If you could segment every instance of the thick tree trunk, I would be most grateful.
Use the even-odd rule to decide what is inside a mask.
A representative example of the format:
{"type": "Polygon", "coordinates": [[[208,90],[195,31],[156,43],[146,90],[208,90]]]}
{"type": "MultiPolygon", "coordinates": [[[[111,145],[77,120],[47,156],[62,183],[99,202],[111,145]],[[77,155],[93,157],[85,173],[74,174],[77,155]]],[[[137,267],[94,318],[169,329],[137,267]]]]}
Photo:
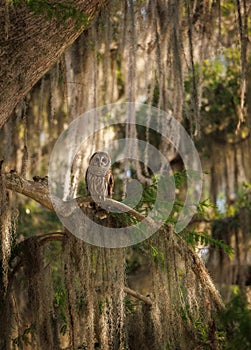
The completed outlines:
{"type": "Polygon", "coordinates": [[[43,14],[36,16],[28,9],[24,0],[21,4],[13,6],[10,2],[1,0],[0,4],[0,127],[2,127],[17,104],[28,92],[32,87],[46,72],[57,60],[60,56],[75,40],[99,12],[101,8],[107,4],[109,0],[76,0],[72,1],[73,6],[86,15],[87,23],[84,27],[76,26],[76,22],[73,18],[69,18],[63,23],[54,17],[50,20],[43,14]]]}

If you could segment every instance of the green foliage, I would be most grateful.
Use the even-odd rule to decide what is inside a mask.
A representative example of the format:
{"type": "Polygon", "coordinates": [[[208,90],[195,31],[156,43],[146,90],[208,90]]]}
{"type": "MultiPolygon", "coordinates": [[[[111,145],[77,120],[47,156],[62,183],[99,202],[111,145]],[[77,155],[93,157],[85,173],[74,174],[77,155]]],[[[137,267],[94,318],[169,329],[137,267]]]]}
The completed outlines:
{"type": "MultiPolygon", "coordinates": [[[[191,330],[191,332],[195,334],[196,340],[198,345],[196,348],[205,350],[209,350],[214,349],[213,344],[216,338],[218,342],[222,344],[225,340],[225,330],[220,326],[215,324],[215,320],[209,323],[205,322],[201,316],[205,313],[205,309],[201,309],[199,314],[195,319],[188,304],[184,302],[183,306],[179,308],[179,313],[184,323],[186,324],[187,328],[191,330]]],[[[185,302],[186,296],[187,291],[186,287],[181,285],[180,292],[183,296],[185,302]]]]}
{"type": "MultiPolygon", "coordinates": [[[[234,45],[232,47],[226,48],[212,61],[208,59],[204,61],[202,73],[204,85],[201,110],[204,133],[209,134],[209,133],[224,139],[233,137],[238,121],[238,111],[240,103],[240,85],[241,81],[240,66],[241,59],[240,54],[240,49],[234,45]]],[[[242,132],[246,133],[245,122],[242,126],[242,132]]]]}
{"type": "Polygon", "coordinates": [[[66,308],[66,291],[64,287],[60,284],[55,288],[55,294],[54,298],[55,302],[55,306],[58,311],[59,317],[59,321],[60,333],[63,335],[65,335],[67,331],[67,317],[65,312],[66,308]]]}
{"type": "Polygon", "coordinates": [[[197,231],[194,229],[184,229],[180,234],[182,237],[187,243],[189,245],[194,248],[198,245],[202,245],[209,246],[222,249],[229,257],[233,256],[233,248],[230,246],[226,244],[221,240],[217,239],[215,239],[210,235],[209,235],[205,232],[201,232],[197,231]]]}
{"type": "Polygon", "coordinates": [[[136,311],[136,307],[135,303],[133,303],[131,299],[127,298],[125,298],[125,310],[127,314],[134,314],[136,311]]]}
{"type": "Polygon", "coordinates": [[[128,274],[132,273],[138,269],[141,265],[141,262],[139,258],[142,253],[141,246],[142,245],[138,244],[132,247],[132,253],[126,257],[126,273],[128,274]]]}
{"type": "MultiPolygon", "coordinates": [[[[233,250],[230,246],[226,244],[220,239],[215,239],[207,232],[198,231],[193,227],[187,227],[179,234],[191,247],[196,248],[196,246],[201,245],[210,246],[215,248],[222,249],[225,253],[231,257],[233,254],[233,250]]],[[[137,205],[135,209],[144,215],[148,215],[149,211],[153,208],[156,200],[157,193],[159,190],[158,186],[161,178],[160,176],[154,176],[152,179],[152,185],[148,186],[144,186],[142,196],[140,201],[137,205]]],[[[180,189],[191,179],[199,178],[200,174],[197,172],[189,169],[174,173],[170,180],[175,182],[175,188],[180,189]]],[[[171,214],[167,219],[165,217],[166,223],[173,225],[177,223],[177,218],[182,210],[187,210],[188,214],[191,209],[189,206],[185,207],[183,201],[179,199],[175,199],[171,214]]],[[[215,207],[208,198],[201,201],[197,204],[197,211],[193,216],[205,219],[209,216],[208,212],[212,209],[215,209],[215,207]]],[[[110,216],[116,219],[117,224],[129,225],[136,224],[137,220],[131,216],[125,213],[122,214],[110,213],[110,216]]],[[[148,250],[153,256],[155,262],[162,262],[163,258],[157,247],[149,245],[148,250]]],[[[167,201],[159,204],[158,210],[159,212],[168,205],[167,201]]]]}
{"type": "Polygon", "coordinates": [[[32,344],[30,340],[30,335],[33,331],[34,333],[34,326],[31,324],[29,327],[25,328],[22,334],[17,336],[16,338],[12,339],[13,348],[16,349],[17,346],[17,349],[21,350],[27,348],[25,347],[32,344]]]}
{"type": "Polygon", "coordinates": [[[124,227],[134,225],[138,223],[137,219],[127,213],[122,213],[110,212],[109,214],[109,218],[111,218],[113,223],[114,223],[116,227],[124,227]]]}
{"type": "Polygon", "coordinates": [[[182,169],[184,170],[174,172],[173,176],[174,182],[175,180],[175,185],[177,189],[181,189],[186,183],[186,182],[190,183],[188,182],[192,180],[194,181],[196,180],[201,181],[201,172],[193,169],[182,169]]]}
{"type": "Polygon", "coordinates": [[[208,328],[208,324],[205,324],[200,321],[196,321],[194,324],[195,331],[196,331],[200,339],[199,339],[202,344],[206,345],[206,344],[208,340],[209,335],[208,328]]]}
{"type": "Polygon", "coordinates": [[[175,185],[177,189],[181,189],[181,187],[185,184],[186,178],[186,171],[185,169],[181,171],[178,171],[174,172],[173,176],[175,183],[175,185]]]}
{"type": "Polygon", "coordinates": [[[137,205],[136,208],[137,211],[146,215],[148,215],[148,212],[153,208],[154,202],[155,204],[158,188],[158,179],[156,176],[153,178],[152,185],[148,186],[145,185],[143,188],[143,191],[141,199],[137,205]]]}
{"type": "Polygon", "coordinates": [[[117,67],[116,71],[116,75],[118,87],[118,92],[119,96],[117,97],[121,98],[123,95],[125,91],[125,85],[124,78],[122,72],[122,62],[121,57],[118,57],[116,61],[117,67]]]}
{"type": "Polygon", "coordinates": [[[17,227],[17,232],[19,236],[29,237],[35,234],[40,234],[46,231],[53,231],[62,230],[62,225],[59,220],[55,213],[45,209],[35,202],[31,200],[26,200],[25,203],[21,203],[19,207],[19,215],[17,227]]]}
{"type": "MultiPolygon", "coordinates": [[[[73,1],[60,1],[52,2],[45,0],[26,0],[26,5],[36,16],[41,15],[45,16],[45,18],[49,20],[56,19],[60,23],[65,24],[68,19],[74,19],[76,27],[86,27],[88,23],[88,16],[82,12],[78,9],[76,7],[73,1]]],[[[14,0],[14,4],[18,5],[21,4],[21,0],[14,0]]]]}
{"type": "Polygon", "coordinates": [[[251,349],[251,311],[250,306],[245,295],[240,292],[239,288],[235,288],[233,296],[230,302],[226,305],[226,309],[220,313],[219,318],[219,330],[222,326],[222,334],[226,333],[225,334],[225,341],[224,350],[246,350],[251,349]]]}
{"type": "Polygon", "coordinates": [[[196,215],[199,215],[205,217],[207,214],[207,210],[210,208],[215,208],[215,204],[214,206],[207,197],[205,200],[199,202],[197,206],[197,211],[196,215]]]}
{"type": "Polygon", "coordinates": [[[165,260],[164,256],[163,252],[162,252],[157,248],[159,247],[154,246],[151,244],[149,244],[150,252],[153,257],[153,259],[155,263],[159,263],[163,264],[164,262],[164,258],[165,260]]]}
{"type": "Polygon", "coordinates": [[[85,181],[81,180],[80,182],[79,180],[78,189],[78,196],[86,196],[87,194],[86,184],[85,181]]]}
{"type": "MultiPolygon", "coordinates": [[[[204,136],[208,135],[208,139],[203,137],[197,142],[197,148],[208,152],[208,142],[212,142],[212,138],[220,142],[232,140],[236,137],[235,132],[237,128],[240,104],[241,66],[241,51],[237,44],[229,47],[222,48],[216,56],[205,59],[202,63],[195,65],[195,69],[196,79],[202,81],[202,88],[200,129],[204,136]]],[[[191,101],[191,92],[193,88],[193,78],[190,73],[185,82],[186,101],[189,110],[192,108],[191,101]]],[[[228,21],[228,27],[222,27],[226,42],[232,36],[237,43],[238,33],[236,30],[231,33],[231,25],[228,21]]],[[[239,131],[239,136],[244,137],[248,134],[248,128],[247,123],[243,122],[239,131]]],[[[226,2],[222,6],[223,12],[227,17],[232,16],[231,11],[229,6],[230,2],[226,2]]]]}
{"type": "Polygon", "coordinates": [[[103,313],[103,311],[104,309],[102,300],[99,300],[98,303],[99,314],[102,315],[103,313]]]}
{"type": "Polygon", "coordinates": [[[242,185],[237,197],[237,199],[234,206],[235,212],[238,212],[240,208],[245,208],[249,210],[251,210],[251,183],[245,182],[242,185]]]}
{"type": "Polygon", "coordinates": [[[209,124],[211,129],[217,132],[217,130],[225,130],[231,134],[236,128],[238,121],[236,117],[237,106],[240,104],[240,98],[238,93],[239,85],[239,73],[236,68],[240,59],[239,52],[235,47],[224,51],[224,54],[217,58],[212,62],[205,60],[203,68],[203,78],[205,82],[202,107],[202,113],[206,120],[209,124]]]}
{"type": "Polygon", "coordinates": [[[64,308],[65,304],[66,297],[66,293],[65,289],[62,288],[62,286],[58,286],[56,289],[55,294],[55,302],[56,306],[63,306],[64,308]]]}

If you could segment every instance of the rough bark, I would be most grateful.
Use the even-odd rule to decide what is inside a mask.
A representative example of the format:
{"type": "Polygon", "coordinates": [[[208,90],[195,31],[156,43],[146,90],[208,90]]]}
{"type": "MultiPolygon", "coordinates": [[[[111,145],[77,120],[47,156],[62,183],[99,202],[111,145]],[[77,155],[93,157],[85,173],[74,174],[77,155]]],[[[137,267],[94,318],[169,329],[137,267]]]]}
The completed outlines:
{"type": "Polygon", "coordinates": [[[47,71],[58,59],[63,52],[67,49],[91,22],[99,12],[101,8],[107,4],[109,0],[75,0],[71,2],[77,9],[86,15],[87,20],[85,25],[80,26],[76,26],[76,22],[73,17],[67,19],[63,22],[55,18],[49,19],[43,14],[36,16],[26,6],[25,1],[21,1],[19,5],[12,5],[10,1],[0,1],[0,112],[0,127],[2,127],[17,104],[28,92],[32,87],[47,71]]]}
{"type": "Polygon", "coordinates": [[[31,181],[24,178],[20,176],[16,173],[15,172],[11,172],[3,175],[1,176],[4,176],[4,180],[6,181],[6,188],[16,192],[24,195],[34,200],[46,208],[53,211],[53,206],[50,198],[49,191],[46,181],[31,181]]]}

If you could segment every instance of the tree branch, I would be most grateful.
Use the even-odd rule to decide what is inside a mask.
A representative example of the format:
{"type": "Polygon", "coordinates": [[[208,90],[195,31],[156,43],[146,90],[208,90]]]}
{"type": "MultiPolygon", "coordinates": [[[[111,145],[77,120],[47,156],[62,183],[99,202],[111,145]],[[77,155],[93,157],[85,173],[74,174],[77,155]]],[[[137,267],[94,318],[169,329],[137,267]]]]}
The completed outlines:
{"type": "Polygon", "coordinates": [[[2,174],[3,178],[4,177],[6,188],[14,191],[34,200],[46,208],[52,211],[54,210],[50,197],[49,191],[47,183],[43,182],[39,182],[33,181],[28,180],[19,175],[15,172],[11,171],[11,172],[6,174],[2,174]]]}
{"type": "MultiPolygon", "coordinates": [[[[11,172],[6,174],[2,174],[4,177],[6,188],[14,191],[34,200],[46,208],[52,211],[55,211],[52,201],[52,196],[50,195],[47,180],[40,179],[40,181],[34,181],[28,180],[19,175],[15,172],[11,172]]],[[[146,217],[123,203],[117,201],[113,199],[107,198],[103,204],[109,210],[114,209],[118,212],[125,212],[134,217],[140,221],[145,220],[147,224],[156,229],[160,228],[155,223],[150,217],[146,217]]],[[[76,202],[81,207],[88,203],[93,202],[93,199],[89,196],[84,197],[79,197],[75,199],[68,201],[63,201],[59,198],[53,197],[53,201],[57,206],[57,213],[65,217],[71,215],[76,206],[76,202]]]]}
{"type": "Polygon", "coordinates": [[[143,295],[127,287],[124,287],[124,292],[142,301],[148,305],[152,306],[153,304],[152,300],[150,298],[143,295]]]}

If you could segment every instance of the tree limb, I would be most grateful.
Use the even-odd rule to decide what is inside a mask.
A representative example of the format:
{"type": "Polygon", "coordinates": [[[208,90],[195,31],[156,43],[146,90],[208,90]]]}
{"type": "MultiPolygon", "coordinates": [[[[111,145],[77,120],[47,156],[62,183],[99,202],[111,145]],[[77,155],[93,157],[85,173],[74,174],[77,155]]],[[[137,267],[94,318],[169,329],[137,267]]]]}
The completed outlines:
{"type": "Polygon", "coordinates": [[[10,171],[12,172],[6,174],[2,174],[3,178],[4,177],[6,188],[14,191],[34,200],[46,208],[52,211],[54,210],[50,197],[49,191],[47,183],[28,180],[19,175],[15,172],[10,171]]]}
{"type": "MultiPolygon", "coordinates": [[[[57,213],[65,217],[71,215],[76,206],[76,202],[81,207],[88,203],[93,202],[93,200],[90,196],[84,197],[80,197],[73,199],[69,201],[62,201],[60,198],[52,197],[49,191],[48,184],[46,180],[41,179],[41,181],[34,181],[28,180],[19,175],[15,172],[11,172],[6,174],[1,174],[4,176],[6,188],[14,191],[34,200],[46,208],[52,211],[55,211],[52,201],[57,204],[57,213]]],[[[140,221],[145,220],[147,224],[154,228],[158,229],[158,227],[155,223],[150,217],[146,217],[123,203],[117,201],[113,199],[107,198],[104,203],[104,205],[108,210],[112,208],[119,212],[125,212],[134,217],[140,221]]]]}
{"type": "Polygon", "coordinates": [[[153,304],[152,300],[148,297],[141,294],[127,287],[124,287],[124,292],[132,296],[137,299],[141,300],[142,301],[148,305],[152,306],[153,304]]]}

